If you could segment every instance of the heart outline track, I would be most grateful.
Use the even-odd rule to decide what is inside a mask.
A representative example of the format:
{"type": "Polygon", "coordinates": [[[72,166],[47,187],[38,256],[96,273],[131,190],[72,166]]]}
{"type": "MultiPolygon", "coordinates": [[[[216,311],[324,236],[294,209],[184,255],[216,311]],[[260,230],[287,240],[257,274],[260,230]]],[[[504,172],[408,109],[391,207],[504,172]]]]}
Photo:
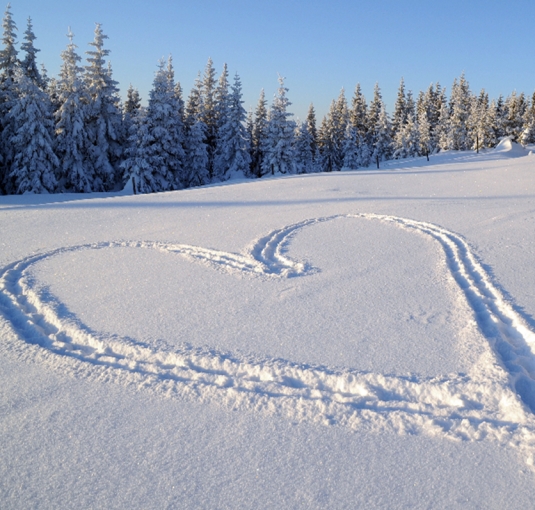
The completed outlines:
{"type": "Polygon", "coordinates": [[[30,256],[10,264],[0,271],[0,310],[22,342],[39,346],[52,355],[76,366],[76,371],[85,377],[109,380],[151,390],[159,394],[197,401],[218,403],[227,407],[284,416],[294,421],[308,421],[343,426],[351,429],[435,435],[464,440],[489,439],[514,446],[523,451],[529,464],[533,465],[532,451],[535,445],[535,335],[521,315],[506,301],[464,239],[460,236],[435,224],[393,216],[364,213],[356,213],[309,219],[280,228],[257,240],[242,253],[233,253],[182,244],[146,241],[114,241],[65,247],[30,256]],[[341,219],[360,219],[378,221],[427,236],[440,243],[450,272],[473,311],[475,320],[507,374],[509,386],[489,376],[456,374],[436,377],[400,376],[300,364],[285,360],[224,353],[208,348],[149,346],[131,339],[91,332],[77,317],[65,312],[65,307],[58,300],[35,289],[27,273],[30,266],[49,258],[75,251],[110,249],[121,247],[151,249],[172,253],[223,272],[261,278],[281,278],[304,277],[319,270],[310,264],[295,261],[287,255],[292,238],[306,227],[341,219]],[[517,393],[523,404],[516,399],[512,389],[517,393]]]}

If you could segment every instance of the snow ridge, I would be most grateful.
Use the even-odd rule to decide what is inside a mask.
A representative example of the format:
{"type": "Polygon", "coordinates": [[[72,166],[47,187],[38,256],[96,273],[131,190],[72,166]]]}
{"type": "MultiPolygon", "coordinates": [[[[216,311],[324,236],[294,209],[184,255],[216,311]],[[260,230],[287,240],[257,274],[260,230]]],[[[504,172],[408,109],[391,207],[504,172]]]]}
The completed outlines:
{"type": "Polygon", "coordinates": [[[84,376],[130,384],[170,396],[218,403],[229,407],[281,415],[296,421],[309,421],[377,431],[388,430],[400,433],[422,433],[460,440],[489,439],[518,446],[533,465],[531,453],[535,444],[535,432],[532,416],[518,401],[509,386],[483,376],[456,374],[431,378],[379,374],[300,364],[281,359],[262,359],[185,346],[181,349],[149,346],[131,339],[101,335],[90,330],[59,301],[37,287],[27,271],[31,266],[48,258],[75,251],[109,249],[120,247],[152,249],[173,253],[221,271],[254,277],[279,278],[306,276],[318,270],[305,262],[294,261],[287,255],[293,238],[304,228],[323,222],[345,219],[364,219],[384,222],[429,236],[441,244],[451,272],[473,310],[479,326],[506,369],[512,387],[531,411],[535,413],[535,336],[522,318],[505,300],[462,237],[434,224],[391,216],[361,213],[309,219],[281,228],[258,240],[241,254],[230,253],[182,244],[134,241],[115,241],[66,247],[31,256],[8,265],[0,271],[0,309],[24,342],[44,347],[53,365],[75,365],[78,373],[84,376]]]}

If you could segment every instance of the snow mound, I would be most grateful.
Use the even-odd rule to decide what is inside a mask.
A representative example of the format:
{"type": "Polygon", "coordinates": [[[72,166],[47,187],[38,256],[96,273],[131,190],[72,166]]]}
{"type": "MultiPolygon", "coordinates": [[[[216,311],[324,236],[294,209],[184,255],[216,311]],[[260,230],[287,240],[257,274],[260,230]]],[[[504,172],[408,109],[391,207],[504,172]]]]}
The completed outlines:
{"type": "Polygon", "coordinates": [[[519,144],[513,141],[511,136],[507,136],[502,139],[499,143],[494,150],[494,152],[509,157],[522,157],[526,155],[526,150],[519,144]]]}

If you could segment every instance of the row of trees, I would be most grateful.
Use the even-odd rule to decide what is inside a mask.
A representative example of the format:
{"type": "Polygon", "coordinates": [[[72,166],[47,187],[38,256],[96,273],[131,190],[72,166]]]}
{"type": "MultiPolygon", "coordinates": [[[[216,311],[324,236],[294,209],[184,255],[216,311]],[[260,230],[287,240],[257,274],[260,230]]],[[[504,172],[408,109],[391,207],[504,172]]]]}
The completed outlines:
{"type": "Polygon", "coordinates": [[[218,78],[211,59],[185,100],[179,83],[175,81],[172,60],[159,62],[147,106],[142,106],[138,92],[131,85],[123,104],[110,65],[105,61],[110,51],[104,48],[105,37],[98,23],[84,67],[70,32],[59,76],[51,79],[36,63],[35,35],[29,19],[21,48],[25,58],[20,58],[16,46],[16,27],[8,5],[3,21],[3,48],[0,52],[0,190],[4,193],[84,192],[113,190],[121,187],[131,178],[136,191],[143,193],[178,189],[226,180],[232,176],[261,177],[265,175],[307,173],[367,167],[388,159],[425,156],[444,150],[476,150],[493,146],[506,135],[523,144],[535,143],[535,94],[530,100],[522,93],[490,101],[487,93],[473,94],[464,75],[454,81],[449,99],[440,84],[434,84],[415,98],[401,80],[393,115],[387,114],[378,84],[368,105],[358,84],[350,103],[342,90],[318,128],[313,104],[303,122],[293,120],[283,78],[279,77],[279,87],[270,107],[262,90],[256,109],[247,113],[243,107],[242,86],[238,74],[230,81],[226,64],[218,78]]]}

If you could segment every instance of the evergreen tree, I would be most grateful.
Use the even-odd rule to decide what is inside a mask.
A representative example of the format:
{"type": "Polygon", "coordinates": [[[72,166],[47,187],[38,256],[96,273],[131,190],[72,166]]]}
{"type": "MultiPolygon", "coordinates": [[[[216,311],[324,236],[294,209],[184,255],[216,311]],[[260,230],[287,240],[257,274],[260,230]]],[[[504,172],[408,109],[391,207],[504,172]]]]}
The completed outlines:
{"type": "Polygon", "coordinates": [[[260,177],[263,175],[262,164],[264,157],[264,143],[267,132],[267,125],[268,113],[264,90],[262,88],[254,117],[254,122],[252,134],[252,145],[251,149],[252,153],[252,172],[256,177],[260,177]]]}
{"type": "Polygon", "coordinates": [[[401,78],[397,98],[395,103],[394,112],[392,120],[392,135],[395,139],[402,127],[406,124],[408,115],[407,108],[407,101],[405,91],[405,87],[404,80],[405,79],[401,78]]]}
{"type": "Polygon", "coordinates": [[[36,38],[33,32],[33,27],[31,18],[28,18],[27,25],[27,29],[24,35],[24,41],[20,48],[26,53],[25,59],[21,62],[21,66],[24,72],[37,86],[43,90],[46,90],[46,73],[44,80],[37,66],[36,59],[36,55],[40,50],[35,48],[34,43],[36,38]]]}
{"type": "Polygon", "coordinates": [[[118,167],[122,158],[123,135],[119,93],[117,82],[112,79],[111,67],[106,66],[105,58],[109,55],[110,51],[104,48],[104,40],[108,38],[102,31],[101,25],[96,23],[94,41],[89,44],[95,49],[86,52],[88,56],[84,76],[89,99],[87,110],[87,116],[86,129],[90,138],[90,144],[88,148],[88,156],[91,161],[95,171],[95,179],[93,185],[94,191],[112,190],[118,180],[118,167]]]}
{"type": "Polygon", "coordinates": [[[13,135],[8,141],[13,151],[14,156],[9,171],[9,177],[14,186],[15,193],[45,193],[55,191],[57,184],[55,173],[59,165],[59,161],[54,151],[52,108],[48,96],[21,70],[15,77],[18,90],[18,99],[8,115],[13,126],[13,135]]]}
{"type": "Polygon", "coordinates": [[[368,134],[368,110],[366,101],[364,95],[362,94],[360,84],[357,84],[355,90],[349,115],[349,122],[357,131],[357,133],[361,139],[365,139],[368,134]]]}
{"type": "Polygon", "coordinates": [[[214,160],[214,177],[222,181],[227,179],[232,175],[244,176],[248,174],[251,162],[249,152],[249,147],[247,143],[247,135],[244,124],[246,116],[246,112],[243,106],[241,87],[241,81],[236,73],[229,100],[228,116],[226,122],[221,126],[218,138],[218,145],[214,160]]]}
{"type": "Polygon", "coordinates": [[[409,112],[405,124],[402,125],[395,137],[394,143],[395,149],[393,156],[395,159],[402,158],[415,157],[419,156],[420,139],[419,136],[419,127],[417,121],[413,112],[409,112]]]}
{"type": "Polygon", "coordinates": [[[483,148],[490,147],[492,143],[493,133],[492,127],[489,122],[489,101],[488,94],[483,89],[478,97],[472,96],[472,102],[470,116],[468,124],[469,132],[472,143],[472,148],[479,152],[479,149],[483,148]]]}
{"type": "Polygon", "coordinates": [[[123,107],[123,131],[127,139],[125,141],[125,151],[129,144],[128,141],[132,135],[132,127],[135,123],[135,119],[141,108],[141,99],[138,90],[133,88],[133,87],[130,83],[127,93],[127,97],[123,107]]]}
{"type": "Polygon", "coordinates": [[[204,110],[203,85],[199,74],[190,93],[185,109],[185,146],[186,163],[184,167],[184,178],[183,183],[184,187],[198,186],[206,183],[210,181],[209,174],[209,149],[206,142],[207,138],[207,127],[203,120],[204,116],[204,110]]]}
{"type": "Polygon", "coordinates": [[[439,117],[439,121],[436,130],[435,134],[438,144],[438,148],[442,151],[446,151],[451,149],[453,145],[451,138],[451,134],[452,132],[450,126],[451,126],[450,119],[449,108],[446,101],[442,102],[439,117]]]}
{"type": "Polygon", "coordinates": [[[217,140],[217,129],[216,94],[216,84],[215,71],[212,59],[209,58],[205,68],[201,89],[203,109],[200,120],[206,125],[206,133],[205,142],[208,148],[208,168],[210,181],[214,177],[213,166],[217,140]]]}
{"type": "Polygon", "coordinates": [[[190,119],[190,122],[186,125],[185,148],[186,163],[184,166],[183,176],[184,175],[182,183],[184,187],[200,186],[209,182],[208,171],[208,148],[204,140],[206,139],[206,126],[200,118],[190,119]]]}
{"type": "Polygon", "coordinates": [[[295,148],[297,163],[297,173],[313,173],[315,170],[315,145],[312,134],[310,132],[308,126],[308,122],[301,122],[297,131],[295,141],[295,148]]]}
{"type": "Polygon", "coordinates": [[[458,82],[455,78],[450,99],[450,149],[457,150],[467,150],[471,148],[471,142],[468,130],[468,126],[471,106],[471,95],[468,83],[463,73],[458,82]]]}
{"type": "Polygon", "coordinates": [[[307,115],[306,121],[307,127],[307,131],[311,138],[311,150],[314,158],[317,151],[317,135],[316,116],[314,107],[312,103],[311,103],[308,110],[307,115]]]}
{"type": "MultiPolygon", "coordinates": [[[[228,76],[229,76],[227,64],[225,63],[221,74],[218,81],[217,87],[215,90],[215,101],[214,106],[216,131],[227,122],[227,118],[229,111],[229,85],[228,76]]],[[[216,140],[217,138],[217,131],[216,133],[216,140]]],[[[217,140],[216,145],[217,147],[217,140]]]]}
{"type": "Polygon", "coordinates": [[[506,122],[506,118],[507,112],[505,107],[504,100],[502,95],[500,95],[494,104],[493,113],[494,121],[493,126],[495,142],[499,142],[506,134],[505,128],[506,122]]]}
{"type": "Polygon", "coordinates": [[[161,61],[153,83],[153,87],[149,95],[149,103],[145,114],[141,120],[136,138],[131,145],[131,149],[126,160],[121,165],[124,172],[125,178],[133,178],[135,187],[139,192],[144,193],[178,189],[182,186],[185,158],[183,146],[185,144],[184,127],[177,113],[179,109],[175,92],[174,73],[170,60],[165,68],[165,63],[161,61]]]}
{"type": "Polygon", "coordinates": [[[18,66],[18,62],[16,44],[16,35],[17,27],[12,18],[10,3],[8,3],[2,23],[3,32],[2,41],[4,46],[0,53],[0,125],[1,129],[0,148],[0,192],[11,193],[15,191],[14,186],[8,176],[8,171],[14,156],[13,152],[7,142],[14,134],[13,129],[10,125],[11,119],[7,116],[17,99],[17,93],[14,81],[15,76],[18,66]]]}
{"type": "Polygon", "coordinates": [[[357,152],[360,159],[360,166],[369,166],[371,154],[369,147],[368,118],[368,109],[366,100],[361,90],[360,84],[357,83],[352,101],[351,108],[349,112],[349,123],[356,131],[357,152]]]}
{"type": "Polygon", "coordinates": [[[527,109],[527,104],[524,93],[517,95],[516,91],[515,91],[505,100],[505,121],[504,126],[505,136],[512,136],[514,141],[519,141],[523,131],[523,126],[524,122],[523,118],[527,109]]]}
{"type": "Polygon", "coordinates": [[[135,116],[141,107],[141,99],[138,90],[133,88],[133,87],[130,83],[127,93],[127,98],[124,104],[123,110],[125,115],[133,117],[135,116]]]}
{"type": "Polygon", "coordinates": [[[343,151],[344,155],[343,168],[352,169],[356,169],[362,166],[361,150],[361,146],[357,129],[349,123],[348,124],[346,130],[346,134],[343,151]]]}
{"type": "Polygon", "coordinates": [[[526,145],[535,143],[535,93],[533,93],[529,107],[527,108],[523,118],[523,130],[522,134],[520,138],[520,142],[525,146],[526,145]]]}
{"type": "Polygon", "coordinates": [[[372,159],[376,164],[379,169],[380,162],[385,160],[389,157],[391,144],[391,137],[390,133],[391,131],[390,124],[384,103],[381,102],[379,114],[377,122],[372,132],[373,148],[372,159]]]}
{"type": "Polygon", "coordinates": [[[431,128],[431,124],[429,120],[430,114],[424,102],[418,112],[418,134],[419,150],[420,154],[425,155],[429,162],[429,156],[435,149],[435,144],[431,128]]]}
{"type": "Polygon", "coordinates": [[[89,98],[82,77],[82,68],[78,65],[81,59],[76,52],[76,46],[73,41],[74,35],[69,31],[69,43],[65,51],[61,55],[63,61],[57,88],[57,108],[55,112],[55,127],[57,143],[56,153],[60,161],[58,180],[59,190],[74,192],[92,192],[95,179],[95,172],[93,164],[88,155],[88,148],[91,142],[86,130],[87,108],[89,98]]]}
{"type": "Polygon", "coordinates": [[[295,174],[297,170],[296,166],[294,146],[294,123],[288,118],[292,115],[287,110],[290,103],[286,96],[288,90],[284,85],[284,78],[279,76],[279,87],[278,92],[274,99],[271,109],[266,134],[263,145],[264,158],[262,162],[262,172],[264,175],[269,173],[273,175],[277,173],[286,174],[295,174]]]}

